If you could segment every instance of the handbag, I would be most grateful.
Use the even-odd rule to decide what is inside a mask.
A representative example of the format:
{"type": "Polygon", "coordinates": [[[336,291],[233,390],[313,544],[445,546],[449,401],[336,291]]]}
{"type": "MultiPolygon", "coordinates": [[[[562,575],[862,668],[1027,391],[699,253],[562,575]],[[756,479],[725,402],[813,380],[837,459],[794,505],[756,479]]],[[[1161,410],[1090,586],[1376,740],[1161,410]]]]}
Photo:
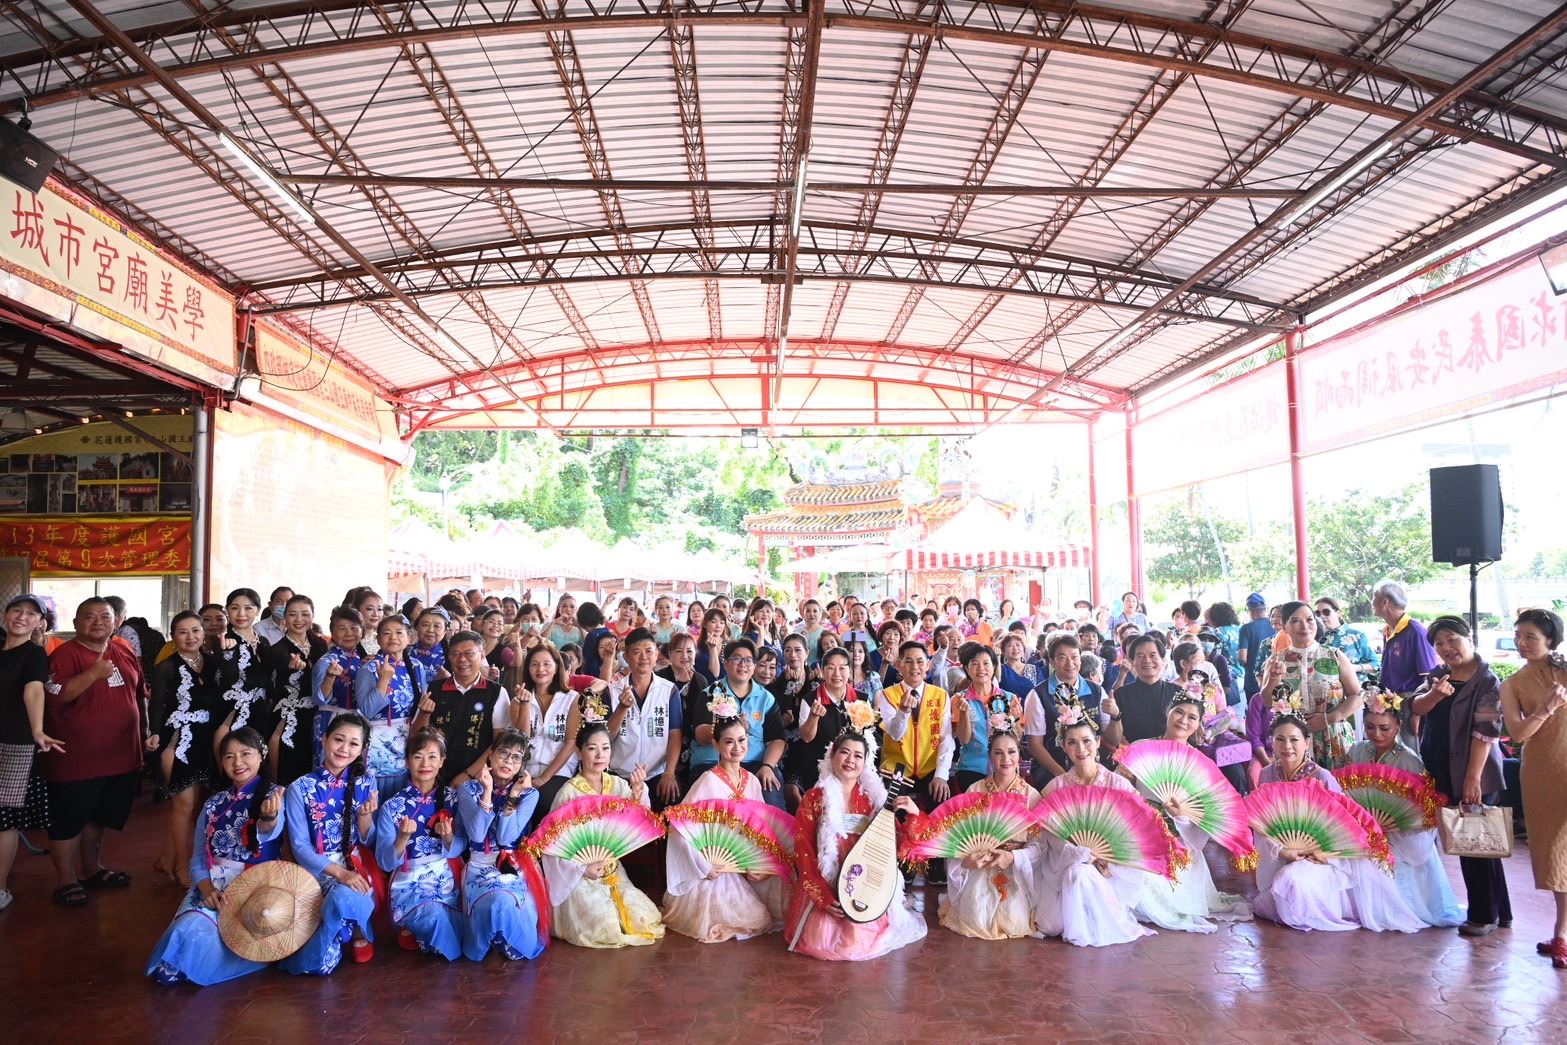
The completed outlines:
{"type": "Polygon", "coordinates": [[[1447,855],[1475,858],[1502,858],[1511,856],[1513,839],[1513,809],[1507,806],[1459,806],[1441,808],[1438,827],[1442,848],[1447,855]]]}

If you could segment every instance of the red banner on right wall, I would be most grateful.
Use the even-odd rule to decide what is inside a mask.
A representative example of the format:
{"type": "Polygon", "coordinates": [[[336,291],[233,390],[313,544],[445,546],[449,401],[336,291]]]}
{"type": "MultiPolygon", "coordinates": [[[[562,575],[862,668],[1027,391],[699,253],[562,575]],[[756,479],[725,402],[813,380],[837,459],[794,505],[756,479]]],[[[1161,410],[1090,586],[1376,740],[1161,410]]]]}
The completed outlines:
{"type": "Polygon", "coordinates": [[[1305,350],[1300,356],[1303,450],[1310,453],[1334,449],[1459,416],[1544,390],[1567,380],[1567,296],[1556,297],[1538,260],[1529,256],[1494,274],[1423,302],[1374,325],[1351,331],[1305,350]]]}

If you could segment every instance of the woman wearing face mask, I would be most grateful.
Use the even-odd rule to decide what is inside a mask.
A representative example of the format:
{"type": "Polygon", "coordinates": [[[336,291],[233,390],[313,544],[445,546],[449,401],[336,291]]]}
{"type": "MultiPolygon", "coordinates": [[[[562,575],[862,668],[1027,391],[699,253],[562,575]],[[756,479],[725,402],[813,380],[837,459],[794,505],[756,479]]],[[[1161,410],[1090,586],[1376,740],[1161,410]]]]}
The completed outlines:
{"type": "MultiPolygon", "coordinates": [[[[551,930],[556,937],[581,947],[612,948],[653,944],[665,934],[658,908],[625,876],[618,861],[613,859],[586,864],[547,855],[542,858],[553,911],[551,930]]],[[[639,766],[629,781],[608,772],[613,747],[608,727],[602,720],[584,722],[575,739],[580,771],[560,789],[552,805],[552,812],[585,795],[611,795],[649,804],[644,775],[639,766]]]]}
{"type": "Polygon", "coordinates": [[[409,784],[382,802],[376,816],[376,858],[381,869],[389,875],[389,899],[393,924],[399,927],[399,945],[405,950],[418,950],[453,961],[462,955],[463,921],[455,868],[468,844],[457,810],[455,790],[439,785],[438,778],[445,759],[445,739],[438,730],[424,728],[408,737],[406,762],[409,784]]]}
{"type": "MultiPolygon", "coordinates": [[[[842,862],[886,800],[886,790],[875,770],[867,734],[852,728],[839,735],[819,767],[819,783],[805,795],[796,818],[795,859],[798,876],[785,921],[785,935],[796,952],[822,959],[856,961],[878,957],[924,938],[928,929],[923,917],[907,908],[901,876],[896,876],[894,896],[886,913],[871,923],[851,922],[838,904],[836,885],[842,862]]],[[[906,794],[897,800],[897,809],[917,815],[919,809],[906,794]]],[[[868,733],[871,720],[866,718],[864,728],[868,733]]],[[[900,842],[907,830],[900,825],[900,842]]]]}
{"type": "MultiPolygon", "coordinates": [[[[1200,812],[1175,798],[1161,804],[1140,783],[1136,787],[1142,796],[1163,810],[1190,855],[1190,865],[1178,870],[1174,888],[1153,878],[1139,897],[1135,912],[1139,920],[1172,930],[1205,933],[1217,932],[1218,924],[1252,920],[1251,907],[1239,896],[1218,892],[1204,854],[1209,837],[1196,822],[1200,812]]],[[[1207,706],[1201,693],[1183,689],[1173,697],[1166,710],[1166,730],[1161,740],[1198,746],[1203,737],[1203,718],[1207,706]]]]}
{"type": "Polygon", "coordinates": [[[312,768],[314,759],[313,718],[319,703],[311,689],[310,666],[326,653],[326,644],[313,633],[314,607],[311,598],[294,594],[288,601],[284,617],[284,632],[268,651],[268,666],[271,673],[272,717],[275,723],[269,744],[272,777],[285,786],[312,768]]]}
{"type": "Polygon", "coordinates": [[[187,982],[205,986],[229,980],[263,969],[265,964],[239,957],[225,946],[218,932],[218,912],[225,906],[225,890],[245,868],[279,858],[283,824],[283,790],[273,785],[265,771],[264,743],[253,729],[242,727],[227,734],[219,748],[219,767],[230,786],[206,801],[197,819],[192,844],[184,848],[193,885],[149,958],[146,974],[163,985],[187,982]]]}
{"type": "Polygon", "coordinates": [[[458,806],[471,847],[463,882],[462,898],[465,917],[463,952],[468,959],[481,962],[493,947],[509,961],[537,958],[548,943],[548,891],[532,857],[520,849],[540,796],[527,769],[529,742],[520,732],[508,728],[498,732],[477,775],[458,788],[458,806]]]}
{"type": "MultiPolygon", "coordinates": [[[[1437,849],[1435,827],[1408,831],[1387,831],[1387,838],[1395,859],[1394,866],[1395,881],[1405,901],[1413,912],[1429,926],[1455,927],[1464,921],[1463,911],[1457,903],[1437,849]]],[[[1350,748],[1349,765],[1370,764],[1388,765],[1423,778],[1427,775],[1425,766],[1419,756],[1400,741],[1402,695],[1383,693],[1377,685],[1368,681],[1363,691],[1366,701],[1364,728],[1367,739],[1350,748]]]]}
{"type": "MultiPolygon", "coordinates": [[[[666,861],[667,889],[662,912],[666,927],[704,943],[750,938],[781,927],[783,911],[783,882],[775,876],[719,872],[677,831],[669,832],[666,861]]],[[[699,776],[683,799],[687,803],[709,799],[762,802],[764,797],[758,779],[743,767],[749,740],[745,722],[739,718],[739,705],[722,697],[708,708],[713,714],[713,743],[719,754],[719,763],[699,776]]]]}
{"type": "Polygon", "coordinates": [[[328,975],[337,968],[346,944],[355,963],[369,962],[373,957],[371,918],[376,905],[370,849],[375,839],[375,814],[379,805],[373,778],[366,776],[362,759],[371,732],[367,719],[354,712],[344,712],[332,720],[323,740],[323,766],[289,784],[284,801],[286,829],[293,860],[315,875],[323,890],[320,926],[305,946],[283,961],[282,967],[291,974],[328,975]]]}
{"type": "MultiPolygon", "coordinates": [[[[1369,858],[1342,859],[1290,849],[1264,834],[1254,832],[1258,854],[1256,874],[1258,894],[1252,907],[1259,916],[1299,930],[1345,931],[1360,928],[1414,932],[1425,927],[1403,900],[1391,876],[1369,858]]],[[[1273,748],[1273,763],[1261,771],[1261,784],[1313,780],[1335,795],[1343,792],[1335,776],[1312,761],[1308,726],[1297,697],[1279,694],[1270,731],[1273,748]]]]}

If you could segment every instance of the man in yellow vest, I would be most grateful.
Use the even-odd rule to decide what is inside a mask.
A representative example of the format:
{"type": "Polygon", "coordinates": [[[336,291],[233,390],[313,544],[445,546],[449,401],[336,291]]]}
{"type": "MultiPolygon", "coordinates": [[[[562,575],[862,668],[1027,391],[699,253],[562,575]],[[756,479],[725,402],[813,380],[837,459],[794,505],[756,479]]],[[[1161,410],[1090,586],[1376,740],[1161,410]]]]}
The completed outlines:
{"type": "MultiPolygon", "coordinates": [[[[951,705],[947,691],[925,682],[929,658],[922,641],[911,640],[903,642],[898,649],[898,668],[902,681],[883,690],[878,698],[883,744],[882,772],[891,773],[900,764],[913,780],[912,797],[926,814],[950,796],[949,776],[955,750],[951,705]]],[[[945,884],[944,861],[930,861],[927,881],[935,886],[945,884]]],[[[912,879],[912,868],[905,866],[905,880],[912,879]]],[[[967,715],[966,701],[960,701],[961,713],[967,715]]]]}

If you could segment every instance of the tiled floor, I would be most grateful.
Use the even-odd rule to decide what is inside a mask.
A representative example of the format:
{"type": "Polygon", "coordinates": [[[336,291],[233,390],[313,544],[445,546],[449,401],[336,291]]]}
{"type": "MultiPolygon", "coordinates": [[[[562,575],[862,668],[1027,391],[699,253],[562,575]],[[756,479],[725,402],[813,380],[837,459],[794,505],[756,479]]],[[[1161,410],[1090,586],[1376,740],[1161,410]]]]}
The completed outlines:
{"type": "Polygon", "coordinates": [[[447,1041],[584,1042],[981,1042],[998,1040],[1124,1042],[1551,1042],[1567,1042],[1567,975],[1534,954],[1534,942],[1548,933],[1548,897],[1531,889],[1526,855],[1515,856],[1508,867],[1519,928],[1473,942],[1441,929],[1417,934],[1302,934],[1263,923],[1231,927],[1212,937],[1166,932],[1128,946],[1087,951],[1054,940],[989,943],[960,938],[934,925],[924,942],[872,963],[836,964],[787,955],[780,937],[707,946],[673,935],[654,947],[596,953],[557,943],[534,963],[441,964],[383,943],[372,965],[343,967],[330,979],[295,979],[273,971],[209,989],[157,987],[141,976],[148,952],[179,901],[174,887],[153,885],[148,871],[165,816],[161,807],[139,806],[128,833],[110,838],[109,863],[137,874],[130,889],[93,895],[90,907],[68,911],[50,905],[48,859],[21,854],[11,885],[18,901],[0,916],[0,1024],[8,1041],[181,1042],[447,1041]]]}

